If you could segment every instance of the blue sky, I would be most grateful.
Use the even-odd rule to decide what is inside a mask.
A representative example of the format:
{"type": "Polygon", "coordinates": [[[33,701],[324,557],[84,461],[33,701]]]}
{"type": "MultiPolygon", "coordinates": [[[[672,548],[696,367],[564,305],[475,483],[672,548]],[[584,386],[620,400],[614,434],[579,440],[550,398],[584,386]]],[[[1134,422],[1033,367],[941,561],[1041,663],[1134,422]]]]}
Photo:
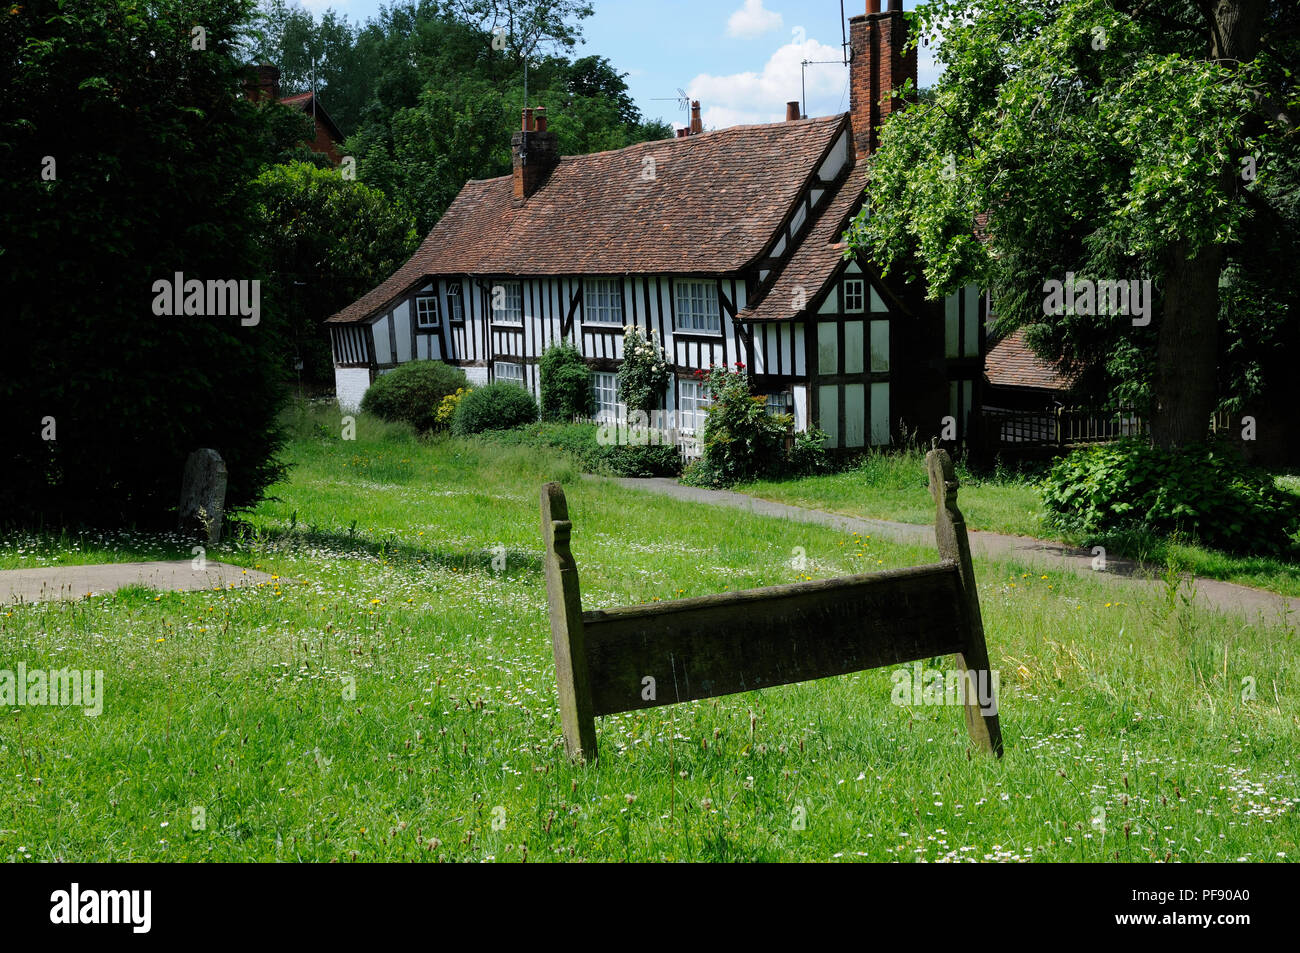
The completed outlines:
{"type": "MultiPolygon", "coordinates": [[[[705,127],[720,128],[741,123],[778,121],[784,118],[786,101],[800,99],[801,60],[834,60],[831,64],[807,66],[807,114],[814,117],[848,109],[847,69],[841,65],[840,0],[591,0],[595,13],[583,23],[586,40],[577,55],[605,55],[626,77],[631,93],[644,115],[682,125],[686,117],[673,99],[679,86],[701,102],[705,127]]],[[[318,13],[330,7],[357,23],[377,12],[381,0],[299,0],[306,9],[318,13]]],[[[937,76],[929,51],[922,47],[919,68],[921,85],[928,85],[937,76]]],[[[865,12],[866,0],[844,0],[845,17],[865,12]]],[[[905,9],[914,9],[918,0],[905,0],[905,9]]]]}

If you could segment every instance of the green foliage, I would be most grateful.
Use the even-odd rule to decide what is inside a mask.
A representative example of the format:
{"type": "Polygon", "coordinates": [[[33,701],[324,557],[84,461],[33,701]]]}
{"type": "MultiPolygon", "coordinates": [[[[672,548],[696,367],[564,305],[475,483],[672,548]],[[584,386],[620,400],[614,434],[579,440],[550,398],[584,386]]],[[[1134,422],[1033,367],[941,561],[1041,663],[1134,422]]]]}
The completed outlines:
{"type": "Polygon", "coordinates": [[[459,403],[469,391],[469,388],[458,387],[455,392],[444,396],[439,403],[435,416],[435,423],[440,429],[450,427],[459,403]]]}
{"type": "Polygon", "coordinates": [[[366,391],[361,402],[361,410],[389,422],[406,422],[418,432],[428,432],[440,426],[438,415],[444,400],[467,386],[467,380],[462,369],[438,361],[422,360],[402,364],[377,378],[366,391]]]}
{"type": "Polygon", "coordinates": [[[469,391],[459,402],[452,419],[452,432],[460,437],[492,430],[505,430],[537,421],[539,412],[537,404],[529,391],[513,383],[497,382],[469,391]]]}
{"type": "Polygon", "coordinates": [[[1127,441],[1078,450],[1054,465],[1041,485],[1049,521],[1063,528],[1092,534],[1139,528],[1157,533],[1190,535],[1207,545],[1233,552],[1280,552],[1293,546],[1291,538],[1300,528],[1300,499],[1276,487],[1269,473],[1245,465],[1231,449],[1206,443],[1175,452],[1127,441]]]}
{"type": "MultiPolygon", "coordinates": [[[[785,440],[794,422],[789,414],[772,415],[767,413],[764,396],[751,394],[750,379],[738,361],[734,372],[716,365],[703,375],[711,400],[702,438],[702,465],[692,470],[692,478],[719,485],[758,479],[779,473],[785,465],[785,440]]],[[[801,458],[808,460],[805,451],[801,458]]]]}
{"type": "Polygon", "coordinates": [[[345,180],[338,170],[318,168],[303,162],[272,166],[254,181],[259,243],[268,253],[273,274],[265,294],[283,302],[287,327],[273,342],[283,364],[291,372],[299,358],[303,363],[303,377],[312,382],[331,382],[333,365],[328,336],[321,322],[390,276],[414,250],[417,239],[410,213],[377,190],[357,181],[345,180]]]}
{"type": "Polygon", "coordinates": [[[808,429],[794,434],[793,443],[788,453],[785,470],[787,475],[795,477],[813,476],[830,473],[834,469],[832,460],[826,448],[827,433],[814,425],[810,425],[808,429]]]}
{"type": "Polygon", "coordinates": [[[596,411],[590,369],[578,348],[570,342],[562,341],[547,347],[540,358],[539,365],[542,419],[549,421],[568,421],[577,416],[590,416],[596,411]]]}
{"type": "Polygon", "coordinates": [[[256,58],[280,65],[285,92],[307,90],[314,56],[322,101],[348,138],[345,151],[358,159],[358,176],[413,210],[422,233],[432,227],[466,180],[502,175],[510,171],[510,134],[518,128],[525,59],[528,63],[529,104],[546,106],[563,155],[620,148],[643,140],[671,137],[671,126],[642,120],[622,75],[602,56],[568,57],[581,39],[581,22],[591,14],[591,5],[573,0],[523,0],[503,9],[494,0],[465,0],[444,4],[426,0],[408,0],[383,7],[363,25],[354,27],[330,10],[319,19],[280,0],[272,0],[261,21],[262,36],[255,48],[256,58]],[[497,27],[505,28],[504,45],[492,41],[497,27]]]}
{"type": "MultiPolygon", "coordinates": [[[[1294,65],[1300,57],[1300,6],[1262,3],[1258,24],[1240,0],[1210,5],[1189,2],[1117,5],[1107,0],[935,0],[917,7],[911,37],[943,37],[935,52],[945,72],[918,105],[891,116],[872,164],[871,204],[855,221],[850,244],[910,276],[923,276],[936,296],[970,281],[992,290],[1002,331],[1024,325],[1034,350],[1078,373],[1079,398],[1112,406],[1145,406],[1166,377],[1171,382],[1153,416],[1172,414],[1190,393],[1215,388],[1210,375],[1177,378],[1188,351],[1213,342],[1213,319],[1206,334],[1171,335],[1158,364],[1156,343],[1173,283],[1184,281],[1188,260],[1236,276],[1238,309],[1218,351],[1234,352],[1233,370],[1218,398],[1260,394],[1265,383],[1254,370],[1273,359],[1293,326],[1294,282],[1276,282],[1282,251],[1268,236],[1300,232],[1294,199],[1296,159],[1294,65]],[[1127,316],[1044,315],[1044,281],[1064,280],[1067,270],[1084,279],[1151,279],[1156,299],[1152,324],[1136,328],[1127,316]],[[1215,56],[1212,48],[1228,34],[1247,52],[1215,56]],[[1215,18],[1239,13],[1241,28],[1223,32],[1215,18]],[[981,215],[988,219],[980,234],[971,226],[981,215]],[[1256,177],[1242,174],[1246,158],[1256,177]]],[[[1179,300],[1180,316],[1216,304],[1195,293],[1179,300]]]]}
{"type": "Polygon", "coordinates": [[[638,326],[630,325],[624,329],[623,346],[623,361],[617,375],[619,399],[625,404],[629,412],[638,411],[648,413],[661,407],[665,392],[671,378],[662,346],[658,341],[654,330],[644,333],[638,326]]]}
{"type": "Polygon", "coordinates": [[[227,509],[248,508],[283,471],[274,458],[281,439],[275,416],[285,394],[272,347],[281,331],[280,303],[263,295],[259,323],[243,326],[238,316],[154,315],[154,282],[182,272],[186,280],[263,281],[268,275],[248,184],[281,147],[272,128],[275,111],[259,108],[236,95],[245,74],[241,44],[252,4],[246,0],[101,0],[95,3],[18,3],[5,8],[0,26],[0,260],[0,300],[4,301],[6,341],[0,352],[0,442],[4,455],[0,519],[155,525],[172,522],[186,455],[201,446],[217,449],[229,469],[227,509]],[[206,28],[206,49],[191,48],[191,27],[198,22],[206,28]],[[55,440],[41,439],[47,417],[55,429],[55,440]]]}

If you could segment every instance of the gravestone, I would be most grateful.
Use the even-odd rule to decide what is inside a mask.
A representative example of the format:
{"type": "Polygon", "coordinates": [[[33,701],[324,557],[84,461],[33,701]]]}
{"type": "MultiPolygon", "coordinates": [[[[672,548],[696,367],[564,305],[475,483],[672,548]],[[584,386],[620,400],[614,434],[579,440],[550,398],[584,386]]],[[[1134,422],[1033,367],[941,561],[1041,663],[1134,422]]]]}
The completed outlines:
{"type": "Polygon", "coordinates": [[[213,449],[206,448],[192,452],[187,459],[184,469],[177,527],[183,531],[195,530],[201,533],[210,545],[218,544],[221,534],[227,485],[227,469],[221,456],[213,449]]]}

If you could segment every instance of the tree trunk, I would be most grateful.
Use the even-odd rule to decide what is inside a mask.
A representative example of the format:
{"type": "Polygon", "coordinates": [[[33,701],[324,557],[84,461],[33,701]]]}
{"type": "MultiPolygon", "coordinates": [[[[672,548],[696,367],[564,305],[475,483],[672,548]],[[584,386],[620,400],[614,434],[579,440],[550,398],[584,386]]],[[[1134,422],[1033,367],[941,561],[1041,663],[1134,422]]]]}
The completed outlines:
{"type": "Polygon", "coordinates": [[[1166,293],[1158,337],[1151,436],[1157,447],[1174,448],[1202,441],[1206,438],[1211,416],[1217,403],[1218,329],[1219,300],[1218,283],[1225,255],[1221,245],[1206,245],[1193,257],[1189,257],[1186,242],[1179,242],[1174,248],[1166,267],[1166,293]]]}
{"type": "MultiPolygon", "coordinates": [[[[1226,255],[1222,245],[1206,245],[1190,257],[1187,242],[1177,242],[1166,261],[1166,292],[1158,337],[1151,435],[1156,446],[1174,448],[1205,440],[1218,397],[1218,347],[1219,279],[1226,255]]],[[[1258,51],[1265,0],[1214,0],[1208,13],[1211,29],[1211,58],[1233,64],[1252,60],[1258,51]]],[[[1237,186],[1235,167],[1225,169],[1220,184],[1230,196],[1237,186]]]]}

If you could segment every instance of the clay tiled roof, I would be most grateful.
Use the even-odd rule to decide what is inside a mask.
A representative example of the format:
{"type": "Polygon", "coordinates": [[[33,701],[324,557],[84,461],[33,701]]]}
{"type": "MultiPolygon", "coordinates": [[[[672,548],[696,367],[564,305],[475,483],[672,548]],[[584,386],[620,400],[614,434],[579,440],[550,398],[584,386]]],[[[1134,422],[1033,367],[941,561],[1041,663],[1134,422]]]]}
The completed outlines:
{"type": "Polygon", "coordinates": [[[796,300],[805,300],[808,305],[844,259],[843,231],[851,215],[857,211],[863,200],[866,181],[865,163],[854,168],[811,223],[807,233],[764,296],[736,316],[742,321],[776,321],[793,319],[804,310],[796,307],[796,300]],[[801,286],[804,292],[802,296],[796,294],[801,286]]]}
{"type": "Polygon", "coordinates": [[[997,343],[986,355],[986,375],[990,384],[997,387],[1028,388],[1061,391],[1067,390],[1070,382],[1057,368],[1039,358],[1024,341],[1023,329],[1018,329],[997,343]]]}
{"type": "Polygon", "coordinates": [[[514,202],[512,176],[469,181],[405,266],[379,286],[328,320],[334,324],[365,320],[428,275],[729,274],[742,270],[763,252],[848,118],[839,115],[789,122],[733,127],[710,133],[638,144],[619,150],[562,158],[543,185],[523,203],[514,202]],[[651,166],[646,157],[653,158],[654,179],[641,178],[651,166]]]}

